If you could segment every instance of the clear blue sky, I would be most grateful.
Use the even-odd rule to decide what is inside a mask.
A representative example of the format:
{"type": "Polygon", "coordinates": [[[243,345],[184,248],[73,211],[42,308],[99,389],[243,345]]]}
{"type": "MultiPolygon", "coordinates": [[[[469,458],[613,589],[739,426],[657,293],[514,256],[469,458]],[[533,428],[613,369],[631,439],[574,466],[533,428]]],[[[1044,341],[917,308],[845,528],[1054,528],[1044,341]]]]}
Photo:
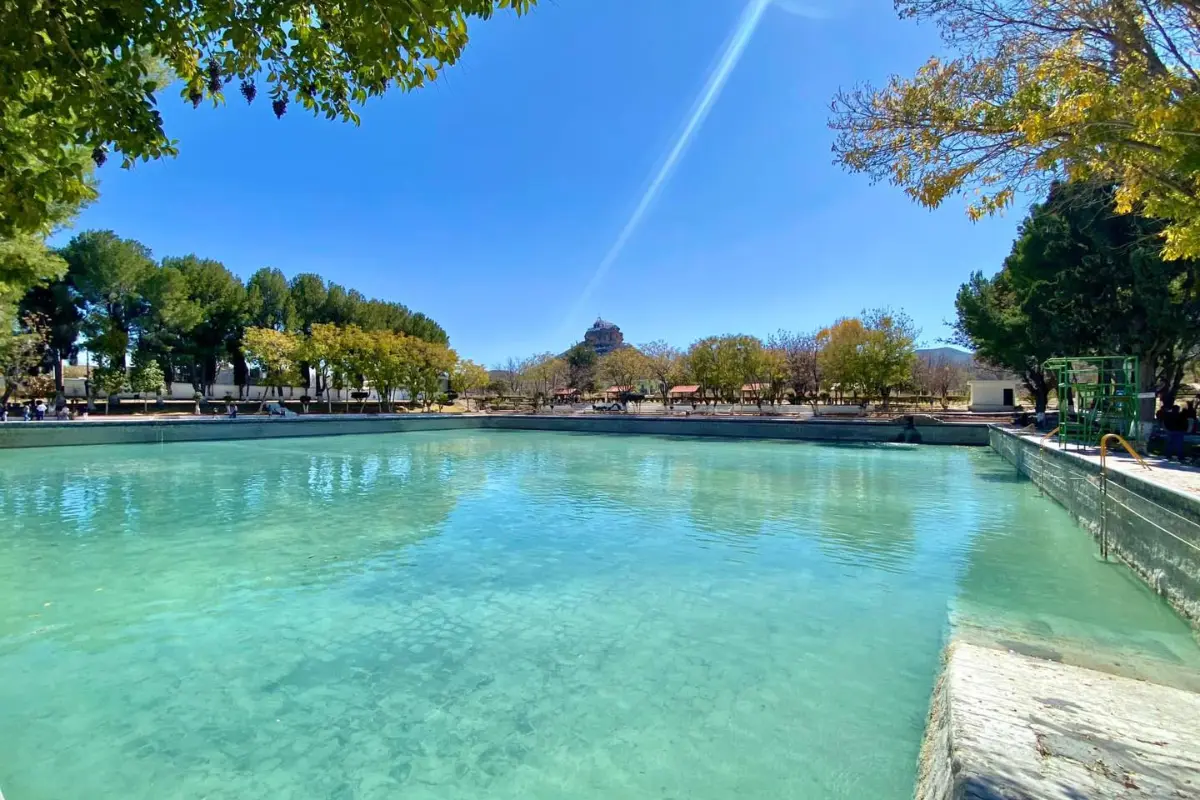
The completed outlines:
{"type": "Polygon", "coordinates": [[[368,102],[361,127],[311,118],[299,109],[276,121],[265,97],[249,107],[233,92],[225,109],[193,108],[171,94],[160,101],[169,132],[180,141],[180,157],[123,171],[114,160],[100,171],[102,198],[83,213],[76,229],[108,228],[146,243],[157,256],[193,253],[221,260],[240,276],[270,264],[290,275],[308,271],[427,313],[443,324],[461,355],[491,365],[509,356],[565,350],[599,314],[617,323],[634,344],[661,338],[683,346],[706,334],[740,332],[763,335],[779,328],[806,330],[867,307],[889,305],[909,311],[930,343],[946,335],[955,290],[974,268],[993,272],[1007,253],[1022,211],[972,225],[958,199],[934,213],[913,205],[900,191],[833,166],[827,106],[837,87],[911,71],[939,48],[933,29],[898,20],[883,0],[784,0],[767,10],[703,125],[612,267],[585,298],[585,289],[673,145],[746,5],[742,0],[544,0],[530,16],[475,24],[464,58],[430,89],[368,102]]]}

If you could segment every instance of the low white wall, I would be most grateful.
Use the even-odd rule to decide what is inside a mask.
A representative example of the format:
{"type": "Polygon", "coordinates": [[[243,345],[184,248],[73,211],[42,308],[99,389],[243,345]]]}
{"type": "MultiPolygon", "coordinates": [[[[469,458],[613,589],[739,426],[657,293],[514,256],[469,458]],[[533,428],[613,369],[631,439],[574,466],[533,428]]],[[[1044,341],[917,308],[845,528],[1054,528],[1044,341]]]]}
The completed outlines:
{"type": "Polygon", "coordinates": [[[866,411],[862,406],[849,404],[837,405],[832,405],[818,406],[815,412],[815,416],[865,416],[866,411]]]}
{"type": "MultiPolygon", "coordinates": [[[[229,384],[217,383],[208,397],[219,400],[224,398],[227,393],[237,399],[251,400],[270,399],[278,399],[278,394],[270,387],[252,385],[244,395],[239,395],[239,387],[229,384]]],[[[191,383],[173,382],[168,393],[163,394],[164,399],[181,400],[192,400],[195,390],[191,383]]],[[[69,398],[86,399],[85,378],[66,378],[64,382],[65,395],[69,398]]],[[[311,391],[300,387],[284,387],[283,400],[297,400],[311,391]]],[[[330,390],[330,396],[335,401],[351,401],[351,390],[330,390]]],[[[405,402],[409,399],[407,391],[398,391],[393,394],[393,402],[405,402]]],[[[366,402],[373,403],[378,402],[378,395],[371,389],[366,402]]],[[[121,393],[116,396],[120,399],[134,399],[134,393],[121,393]]],[[[322,396],[319,402],[324,402],[326,396],[322,396]]]]}

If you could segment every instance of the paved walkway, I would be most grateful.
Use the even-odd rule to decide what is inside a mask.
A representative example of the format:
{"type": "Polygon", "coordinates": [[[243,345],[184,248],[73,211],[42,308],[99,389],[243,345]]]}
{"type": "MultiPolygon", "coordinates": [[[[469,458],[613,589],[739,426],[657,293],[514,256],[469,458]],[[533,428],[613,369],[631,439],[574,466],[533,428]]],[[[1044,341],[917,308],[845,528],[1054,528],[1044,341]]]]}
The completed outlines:
{"type": "MultiPolygon", "coordinates": [[[[1147,470],[1125,452],[1121,446],[1117,445],[1109,448],[1106,458],[1106,465],[1110,470],[1131,474],[1171,489],[1196,497],[1200,497],[1200,468],[1182,465],[1156,456],[1148,456],[1145,461],[1151,469],[1147,470]]],[[[1079,450],[1072,446],[1067,452],[1093,464],[1099,466],[1099,453],[1098,448],[1079,450]]],[[[1021,433],[1023,437],[1036,441],[1048,448],[1058,449],[1057,441],[1053,439],[1042,441],[1042,434],[1021,433]]]]}
{"type": "Polygon", "coordinates": [[[1009,652],[961,643],[952,644],[944,671],[936,689],[922,753],[916,800],[1084,800],[1128,799],[1189,800],[1200,796],[1200,695],[1193,693],[1009,652]]]}

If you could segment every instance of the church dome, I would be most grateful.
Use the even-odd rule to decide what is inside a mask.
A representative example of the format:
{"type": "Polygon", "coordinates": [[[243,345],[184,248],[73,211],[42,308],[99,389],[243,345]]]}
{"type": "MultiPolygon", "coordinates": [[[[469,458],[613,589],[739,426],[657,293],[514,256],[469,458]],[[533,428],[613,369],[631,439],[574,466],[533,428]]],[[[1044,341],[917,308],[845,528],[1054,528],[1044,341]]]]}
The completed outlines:
{"type": "Polygon", "coordinates": [[[619,326],[598,317],[591,327],[584,333],[584,343],[592,347],[598,355],[604,355],[623,346],[624,342],[624,336],[619,326]]]}

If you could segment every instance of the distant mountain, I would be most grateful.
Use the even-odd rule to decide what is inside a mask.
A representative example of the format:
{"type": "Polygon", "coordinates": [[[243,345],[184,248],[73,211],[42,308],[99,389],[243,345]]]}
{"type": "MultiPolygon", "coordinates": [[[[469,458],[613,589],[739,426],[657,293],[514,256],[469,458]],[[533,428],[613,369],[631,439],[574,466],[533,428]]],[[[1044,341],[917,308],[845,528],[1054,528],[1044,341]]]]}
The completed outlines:
{"type": "Polygon", "coordinates": [[[943,346],[943,347],[919,349],[915,353],[922,358],[931,361],[944,359],[950,364],[964,371],[966,378],[974,380],[978,379],[993,380],[1017,380],[1020,376],[1004,368],[993,367],[975,360],[973,353],[953,347],[943,346]]]}
{"type": "Polygon", "coordinates": [[[919,349],[915,353],[922,358],[931,359],[943,358],[953,365],[968,368],[974,367],[974,355],[970,352],[947,346],[942,347],[919,349]]]}

